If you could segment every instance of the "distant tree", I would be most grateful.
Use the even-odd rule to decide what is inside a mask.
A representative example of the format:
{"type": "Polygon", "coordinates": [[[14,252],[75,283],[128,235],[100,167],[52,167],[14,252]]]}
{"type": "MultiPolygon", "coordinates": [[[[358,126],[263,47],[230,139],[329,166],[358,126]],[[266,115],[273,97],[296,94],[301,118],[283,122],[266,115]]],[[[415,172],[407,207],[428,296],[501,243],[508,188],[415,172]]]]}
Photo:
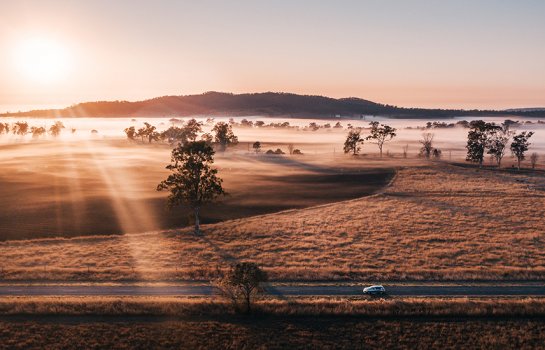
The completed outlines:
{"type": "Polygon", "coordinates": [[[219,122],[213,127],[212,131],[215,132],[215,141],[219,146],[221,152],[225,151],[228,146],[235,145],[238,143],[238,138],[233,133],[231,124],[228,124],[224,122],[219,122]]]}
{"type": "Polygon", "coordinates": [[[422,135],[422,139],[419,141],[422,145],[420,152],[421,155],[428,159],[430,158],[433,150],[433,143],[434,135],[435,134],[427,132],[429,133],[423,133],[422,135]]]}
{"type": "Polygon", "coordinates": [[[438,160],[441,159],[442,153],[442,151],[440,149],[434,148],[432,153],[434,158],[438,160]]]}
{"type": "Polygon", "coordinates": [[[361,149],[360,145],[364,144],[364,140],[361,136],[361,134],[360,130],[350,130],[345,141],[344,146],[344,153],[352,153],[354,156],[358,154],[361,149]]]}
{"type": "Polygon", "coordinates": [[[481,167],[484,159],[484,155],[486,150],[489,145],[489,141],[492,133],[498,130],[500,127],[493,123],[488,123],[481,120],[476,120],[469,123],[470,129],[468,133],[468,138],[466,147],[467,149],[467,153],[466,160],[476,163],[481,167]]]}
{"type": "Polygon", "coordinates": [[[530,158],[532,169],[535,169],[536,166],[538,161],[539,157],[538,153],[535,152],[530,155],[530,158]]]}
{"type": "Polygon", "coordinates": [[[293,154],[294,146],[292,143],[289,143],[287,147],[288,149],[289,154],[291,155],[293,154]]]}
{"type": "Polygon", "coordinates": [[[130,127],[125,129],[124,132],[125,132],[128,139],[132,141],[133,140],[135,140],[137,133],[134,126],[132,126],[130,127]]]}
{"type": "Polygon", "coordinates": [[[57,121],[50,127],[49,132],[52,136],[57,137],[65,127],[62,122],[58,121],[57,121]]]}
{"type": "Polygon", "coordinates": [[[257,121],[253,124],[257,127],[263,127],[265,124],[265,122],[261,121],[257,121]]]}
{"type": "Polygon", "coordinates": [[[38,138],[45,134],[46,133],[46,129],[43,127],[33,127],[35,126],[31,127],[30,132],[32,133],[32,137],[34,138],[38,138]]]}
{"type": "Polygon", "coordinates": [[[0,121],[0,135],[4,133],[6,133],[6,134],[10,132],[10,127],[8,123],[1,123],[0,121]]]}
{"type": "Polygon", "coordinates": [[[261,152],[261,143],[259,141],[255,141],[257,142],[254,142],[252,146],[254,150],[255,153],[258,154],[261,152]]]}
{"type": "Polygon", "coordinates": [[[222,180],[217,175],[217,170],[211,167],[214,161],[213,157],[215,153],[212,147],[204,141],[195,141],[184,144],[180,144],[172,150],[171,163],[166,168],[172,172],[167,179],[161,182],[157,187],[157,191],[169,190],[170,194],[168,198],[168,206],[172,208],[179,205],[187,205],[193,210],[195,219],[195,234],[200,234],[200,209],[205,205],[211,202],[221,195],[225,195],[222,185],[222,180]]]}
{"type": "Polygon", "coordinates": [[[337,128],[342,129],[343,127],[341,123],[339,122],[337,122],[334,126],[333,128],[337,128]]]}
{"type": "Polygon", "coordinates": [[[320,128],[317,124],[316,122],[312,122],[310,123],[309,124],[308,129],[310,129],[312,131],[316,131],[320,128]]]}
{"type": "Polygon", "coordinates": [[[407,158],[408,154],[408,150],[409,146],[407,143],[404,147],[403,145],[403,158],[407,158]]]}
{"type": "Polygon", "coordinates": [[[537,162],[539,159],[539,155],[535,152],[530,155],[530,162],[532,165],[532,169],[535,169],[537,164],[537,162]]]}
{"type": "Polygon", "coordinates": [[[295,155],[303,155],[302,151],[298,149],[294,149],[292,154],[295,155]]]}
{"type": "Polygon", "coordinates": [[[235,310],[250,313],[252,308],[252,303],[255,296],[261,289],[261,284],[267,281],[268,279],[266,272],[259,268],[258,264],[247,262],[242,262],[232,266],[227,273],[219,278],[216,283],[216,287],[218,288],[221,294],[230,299],[234,306],[235,310]]]}
{"type": "Polygon", "coordinates": [[[519,171],[521,162],[521,161],[525,159],[525,154],[528,150],[530,145],[529,140],[534,133],[535,132],[527,132],[525,131],[513,137],[513,141],[510,146],[510,148],[513,154],[517,159],[517,167],[519,171]]]}
{"type": "Polygon", "coordinates": [[[157,141],[159,140],[160,134],[156,131],[156,127],[146,122],[143,124],[145,125],[144,128],[143,133],[146,138],[147,136],[148,142],[149,143],[151,143],[153,141],[157,141]]]}
{"type": "Polygon", "coordinates": [[[378,145],[380,153],[380,157],[382,157],[384,143],[393,139],[396,135],[396,129],[384,124],[380,124],[376,121],[368,123],[371,125],[370,135],[366,137],[366,140],[375,140],[371,143],[375,143],[378,145]]]}
{"type": "Polygon", "coordinates": [[[29,126],[27,122],[16,121],[11,128],[13,134],[17,134],[18,135],[23,136],[27,134],[29,130],[29,126]]]}
{"type": "Polygon", "coordinates": [[[201,135],[201,141],[203,141],[210,146],[212,146],[213,142],[213,137],[212,135],[208,133],[205,133],[201,135]]]}
{"type": "Polygon", "coordinates": [[[251,121],[246,120],[248,119],[242,119],[240,123],[241,126],[244,127],[251,127],[253,126],[253,122],[251,121]]]}
{"type": "Polygon", "coordinates": [[[71,128],[71,133],[74,134],[75,134],[77,130],[75,129],[77,128],[71,128]]]}
{"type": "Polygon", "coordinates": [[[195,141],[200,133],[202,132],[202,122],[198,122],[198,121],[194,119],[189,119],[185,124],[183,128],[184,130],[184,134],[185,138],[189,141],[195,141]]]}
{"type": "Polygon", "coordinates": [[[487,154],[490,154],[496,162],[498,167],[501,167],[501,162],[505,154],[510,139],[514,133],[508,127],[513,124],[505,123],[500,127],[491,127],[488,133],[487,141],[487,145],[486,145],[488,149],[487,154]]]}
{"type": "Polygon", "coordinates": [[[90,132],[93,134],[98,134],[98,130],[94,129],[93,128],[90,132]]]}

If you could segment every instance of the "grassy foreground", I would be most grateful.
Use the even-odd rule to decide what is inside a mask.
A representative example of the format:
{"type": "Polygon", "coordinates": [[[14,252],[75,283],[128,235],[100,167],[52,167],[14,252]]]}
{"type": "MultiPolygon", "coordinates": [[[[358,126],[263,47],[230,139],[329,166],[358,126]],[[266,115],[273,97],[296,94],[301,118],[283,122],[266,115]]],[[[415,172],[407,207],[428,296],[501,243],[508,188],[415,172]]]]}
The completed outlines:
{"type": "Polygon", "coordinates": [[[104,349],[284,349],[366,349],[370,348],[397,349],[539,349],[545,341],[545,298],[512,299],[422,298],[380,299],[313,298],[273,299],[259,300],[252,315],[235,315],[227,303],[210,298],[138,297],[10,297],[0,299],[0,349],[104,349]]]}
{"type": "Polygon", "coordinates": [[[483,320],[459,322],[455,321],[427,320],[408,321],[300,318],[291,320],[267,319],[229,322],[207,321],[167,321],[155,323],[132,323],[120,322],[114,323],[96,322],[78,323],[0,322],[0,349],[6,349],[144,349],[328,349],[469,349],[541,349],[545,341],[545,322],[534,320],[483,320]]]}

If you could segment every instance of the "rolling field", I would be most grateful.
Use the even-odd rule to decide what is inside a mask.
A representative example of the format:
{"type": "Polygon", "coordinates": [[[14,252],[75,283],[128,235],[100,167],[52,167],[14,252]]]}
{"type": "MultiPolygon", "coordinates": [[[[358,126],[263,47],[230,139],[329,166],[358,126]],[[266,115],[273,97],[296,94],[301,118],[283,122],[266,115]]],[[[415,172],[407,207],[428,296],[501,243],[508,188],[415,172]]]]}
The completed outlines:
{"type": "MultiPolygon", "coordinates": [[[[210,279],[219,270],[236,261],[254,261],[266,268],[272,279],[328,280],[341,279],[378,280],[409,279],[545,279],[545,205],[544,178],[542,173],[516,173],[482,170],[437,163],[424,166],[411,166],[400,170],[392,184],[384,192],[353,200],[235,220],[204,226],[204,236],[194,236],[189,229],[151,232],[108,237],[100,236],[0,242],[0,261],[4,279],[114,280],[127,279],[210,279]]],[[[383,160],[383,167],[399,160],[383,160]]]]}

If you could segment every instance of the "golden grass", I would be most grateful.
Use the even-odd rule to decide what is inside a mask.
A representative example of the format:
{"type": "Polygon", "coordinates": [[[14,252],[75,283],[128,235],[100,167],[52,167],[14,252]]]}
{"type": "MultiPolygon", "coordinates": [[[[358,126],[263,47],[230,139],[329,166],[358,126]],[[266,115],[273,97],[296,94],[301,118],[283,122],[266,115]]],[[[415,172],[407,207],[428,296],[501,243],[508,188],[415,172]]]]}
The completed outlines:
{"type": "MultiPolygon", "coordinates": [[[[257,300],[253,308],[256,315],[294,316],[343,316],[392,317],[459,316],[469,317],[528,316],[545,316],[545,298],[534,297],[522,298],[442,298],[420,298],[410,297],[400,298],[332,297],[306,297],[272,298],[268,297],[257,300]]],[[[161,316],[184,317],[234,315],[233,309],[228,301],[219,298],[193,297],[90,296],[80,297],[65,296],[59,297],[40,297],[27,296],[23,297],[0,297],[0,316],[15,315],[62,315],[83,316],[87,315],[112,316],[161,316]]]]}
{"type": "Polygon", "coordinates": [[[213,321],[176,321],[150,322],[69,322],[61,323],[27,322],[10,322],[0,321],[0,349],[181,349],[364,349],[518,349],[542,349],[545,342],[545,322],[537,320],[466,321],[378,320],[333,319],[323,320],[314,318],[294,319],[252,319],[245,321],[223,322],[213,321]]]}
{"type": "Polygon", "coordinates": [[[393,184],[381,194],[354,200],[305,209],[288,211],[204,226],[204,237],[196,237],[188,229],[108,237],[86,237],[71,239],[48,239],[0,242],[0,266],[4,279],[101,279],[108,280],[131,279],[208,279],[214,275],[216,268],[222,268],[235,261],[254,261],[266,268],[272,279],[361,279],[376,280],[399,279],[545,279],[545,193],[540,189],[545,181],[543,175],[514,174],[505,172],[481,171],[440,164],[400,170],[393,184]]]}

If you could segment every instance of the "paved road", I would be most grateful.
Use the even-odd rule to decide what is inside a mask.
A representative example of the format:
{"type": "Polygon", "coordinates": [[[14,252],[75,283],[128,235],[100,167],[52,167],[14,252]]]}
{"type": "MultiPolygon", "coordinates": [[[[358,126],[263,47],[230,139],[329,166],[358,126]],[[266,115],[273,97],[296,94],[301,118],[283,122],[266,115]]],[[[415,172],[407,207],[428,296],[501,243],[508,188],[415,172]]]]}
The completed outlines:
{"type": "MultiPolygon", "coordinates": [[[[215,294],[215,290],[212,286],[200,285],[143,286],[133,285],[0,285],[0,296],[180,296],[199,295],[203,296],[215,294]]],[[[517,285],[469,285],[465,286],[451,285],[399,285],[385,286],[389,295],[396,296],[545,296],[545,285],[531,285],[527,284],[517,285]]],[[[272,285],[266,288],[267,293],[279,296],[283,295],[290,296],[353,296],[362,294],[362,287],[357,286],[307,285],[276,286],[272,285]]]]}

